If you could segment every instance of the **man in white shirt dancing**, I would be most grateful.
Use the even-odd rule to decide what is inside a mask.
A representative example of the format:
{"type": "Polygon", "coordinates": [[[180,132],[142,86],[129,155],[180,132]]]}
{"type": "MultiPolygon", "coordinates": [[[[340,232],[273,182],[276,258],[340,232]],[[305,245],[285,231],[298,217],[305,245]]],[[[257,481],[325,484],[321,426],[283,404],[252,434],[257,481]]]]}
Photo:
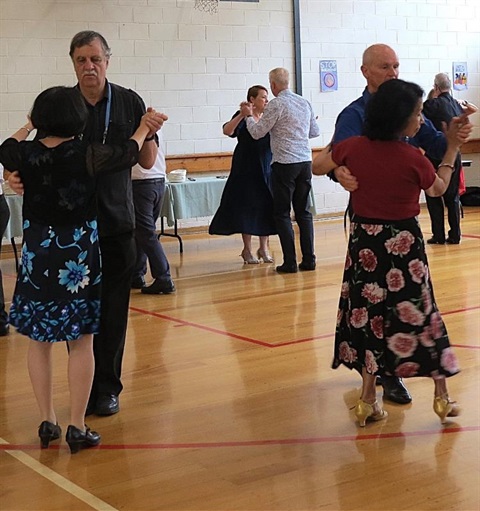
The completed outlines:
{"type": "Polygon", "coordinates": [[[314,250],[313,216],[308,208],[308,198],[311,190],[312,166],[312,154],[308,139],[318,137],[320,133],[313,110],[309,102],[289,89],[289,71],[283,68],[275,68],[269,72],[270,88],[275,98],[268,103],[261,119],[257,123],[252,117],[252,104],[242,103],[242,113],[246,116],[247,128],[253,138],[258,139],[270,132],[271,147],[273,156],[272,165],[272,183],[275,220],[282,248],[284,261],[282,265],[275,267],[278,273],[296,273],[299,269],[303,271],[315,270],[316,262],[314,250]],[[290,214],[292,205],[300,234],[300,243],[302,254],[302,262],[297,266],[294,234],[290,214]]]}

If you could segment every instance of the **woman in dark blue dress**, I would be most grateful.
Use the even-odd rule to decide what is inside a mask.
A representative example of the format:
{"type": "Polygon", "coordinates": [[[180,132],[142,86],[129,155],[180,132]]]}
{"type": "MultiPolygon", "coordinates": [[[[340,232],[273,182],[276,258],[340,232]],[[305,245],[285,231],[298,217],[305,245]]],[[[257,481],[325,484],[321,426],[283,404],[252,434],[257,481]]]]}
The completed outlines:
{"type": "MultiPolygon", "coordinates": [[[[238,110],[229,122],[223,125],[224,134],[233,138],[237,137],[238,141],[233,154],[231,170],[222,195],[221,203],[209,227],[209,234],[228,235],[241,232],[244,246],[241,255],[246,264],[257,264],[262,260],[269,263],[274,262],[268,251],[268,236],[277,233],[273,216],[273,202],[271,190],[271,155],[269,134],[258,140],[254,140],[248,132],[243,115],[238,110]],[[252,236],[259,236],[259,245],[256,258],[252,250],[252,236]]],[[[253,116],[258,120],[261,116],[268,101],[268,90],[259,84],[248,89],[247,100],[253,104],[253,116]]]]}
{"type": "Polygon", "coordinates": [[[67,341],[69,350],[68,373],[71,409],[70,422],[66,438],[72,452],[100,444],[100,435],[84,426],[84,418],[94,372],[93,337],[99,330],[101,265],[96,216],[95,173],[105,171],[106,164],[110,173],[136,163],[139,151],[149,130],[147,113],[136,133],[124,146],[85,145],[80,138],[88,117],[87,107],[77,88],[53,87],[43,92],[36,98],[29,122],[15,133],[0,146],[0,161],[7,170],[18,171],[24,187],[22,256],[10,312],[10,323],[21,333],[31,339],[28,351],[28,369],[42,420],[38,432],[42,447],[48,447],[50,441],[58,439],[61,434],[53,404],[52,371],[52,345],[59,341],[67,341]],[[25,141],[34,128],[40,133],[37,140],[25,141]]]}

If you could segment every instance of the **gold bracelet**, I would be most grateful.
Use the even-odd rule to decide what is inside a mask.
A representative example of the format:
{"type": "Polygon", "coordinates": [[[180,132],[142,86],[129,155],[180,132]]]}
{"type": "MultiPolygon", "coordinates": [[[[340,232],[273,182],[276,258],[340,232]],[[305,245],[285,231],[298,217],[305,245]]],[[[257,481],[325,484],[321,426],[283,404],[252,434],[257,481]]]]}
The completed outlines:
{"type": "Polygon", "coordinates": [[[21,127],[26,130],[29,136],[29,134],[30,134],[32,130],[28,128],[25,126],[21,127]]]}
{"type": "Polygon", "coordinates": [[[440,169],[442,167],[447,167],[451,169],[453,172],[454,170],[454,165],[453,165],[446,163],[442,163],[438,165],[437,169],[440,169]]]}

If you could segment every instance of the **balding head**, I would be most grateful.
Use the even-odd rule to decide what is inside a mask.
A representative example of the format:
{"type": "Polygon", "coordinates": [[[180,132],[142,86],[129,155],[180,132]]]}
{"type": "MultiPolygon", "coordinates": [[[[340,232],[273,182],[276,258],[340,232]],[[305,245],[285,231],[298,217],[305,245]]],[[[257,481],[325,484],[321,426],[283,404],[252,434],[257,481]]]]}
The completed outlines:
{"type": "Polygon", "coordinates": [[[397,78],[399,73],[399,62],[395,51],[387,45],[383,44],[374,44],[366,49],[363,53],[361,71],[367,81],[367,87],[370,93],[375,93],[381,84],[388,80],[397,78]]]}

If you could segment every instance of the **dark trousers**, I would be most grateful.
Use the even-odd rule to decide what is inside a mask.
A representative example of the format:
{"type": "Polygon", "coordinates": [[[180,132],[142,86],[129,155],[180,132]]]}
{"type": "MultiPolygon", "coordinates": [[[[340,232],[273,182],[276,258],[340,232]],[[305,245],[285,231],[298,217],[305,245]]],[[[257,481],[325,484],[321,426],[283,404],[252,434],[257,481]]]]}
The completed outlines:
{"type": "Polygon", "coordinates": [[[456,197],[432,197],[426,196],[427,206],[429,213],[431,222],[432,234],[434,238],[440,241],[445,241],[444,208],[445,206],[447,209],[448,222],[450,229],[448,232],[448,238],[454,241],[460,241],[461,237],[460,222],[460,203],[459,197],[458,193],[456,197]]]}
{"type": "MultiPolygon", "coordinates": [[[[5,197],[2,193],[0,196],[0,254],[1,252],[1,241],[9,220],[10,216],[10,211],[5,197]]],[[[0,326],[5,326],[8,322],[8,315],[5,309],[5,302],[3,286],[3,280],[2,273],[0,267],[0,326]]]]}
{"type": "Polygon", "coordinates": [[[284,263],[289,266],[297,265],[294,234],[290,214],[292,206],[300,234],[300,245],[302,253],[302,261],[307,264],[315,263],[314,246],[313,219],[307,205],[311,187],[312,174],[310,161],[298,163],[288,164],[272,163],[272,185],[274,209],[274,217],[283,253],[284,263]]]}
{"type": "Polygon", "coordinates": [[[133,231],[119,235],[100,238],[100,246],[102,261],[102,279],[101,302],[100,333],[94,337],[95,372],[91,398],[95,399],[101,394],[112,394],[117,395],[122,391],[121,374],[122,364],[126,335],[131,284],[136,253],[133,231]]]}
{"type": "Polygon", "coordinates": [[[153,278],[158,280],[171,281],[170,267],[165,253],[156,233],[156,222],[158,218],[165,191],[165,178],[154,178],[156,179],[132,180],[133,196],[133,200],[135,208],[135,240],[137,253],[134,271],[134,277],[143,277],[146,273],[148,260],[153,278]]]}

